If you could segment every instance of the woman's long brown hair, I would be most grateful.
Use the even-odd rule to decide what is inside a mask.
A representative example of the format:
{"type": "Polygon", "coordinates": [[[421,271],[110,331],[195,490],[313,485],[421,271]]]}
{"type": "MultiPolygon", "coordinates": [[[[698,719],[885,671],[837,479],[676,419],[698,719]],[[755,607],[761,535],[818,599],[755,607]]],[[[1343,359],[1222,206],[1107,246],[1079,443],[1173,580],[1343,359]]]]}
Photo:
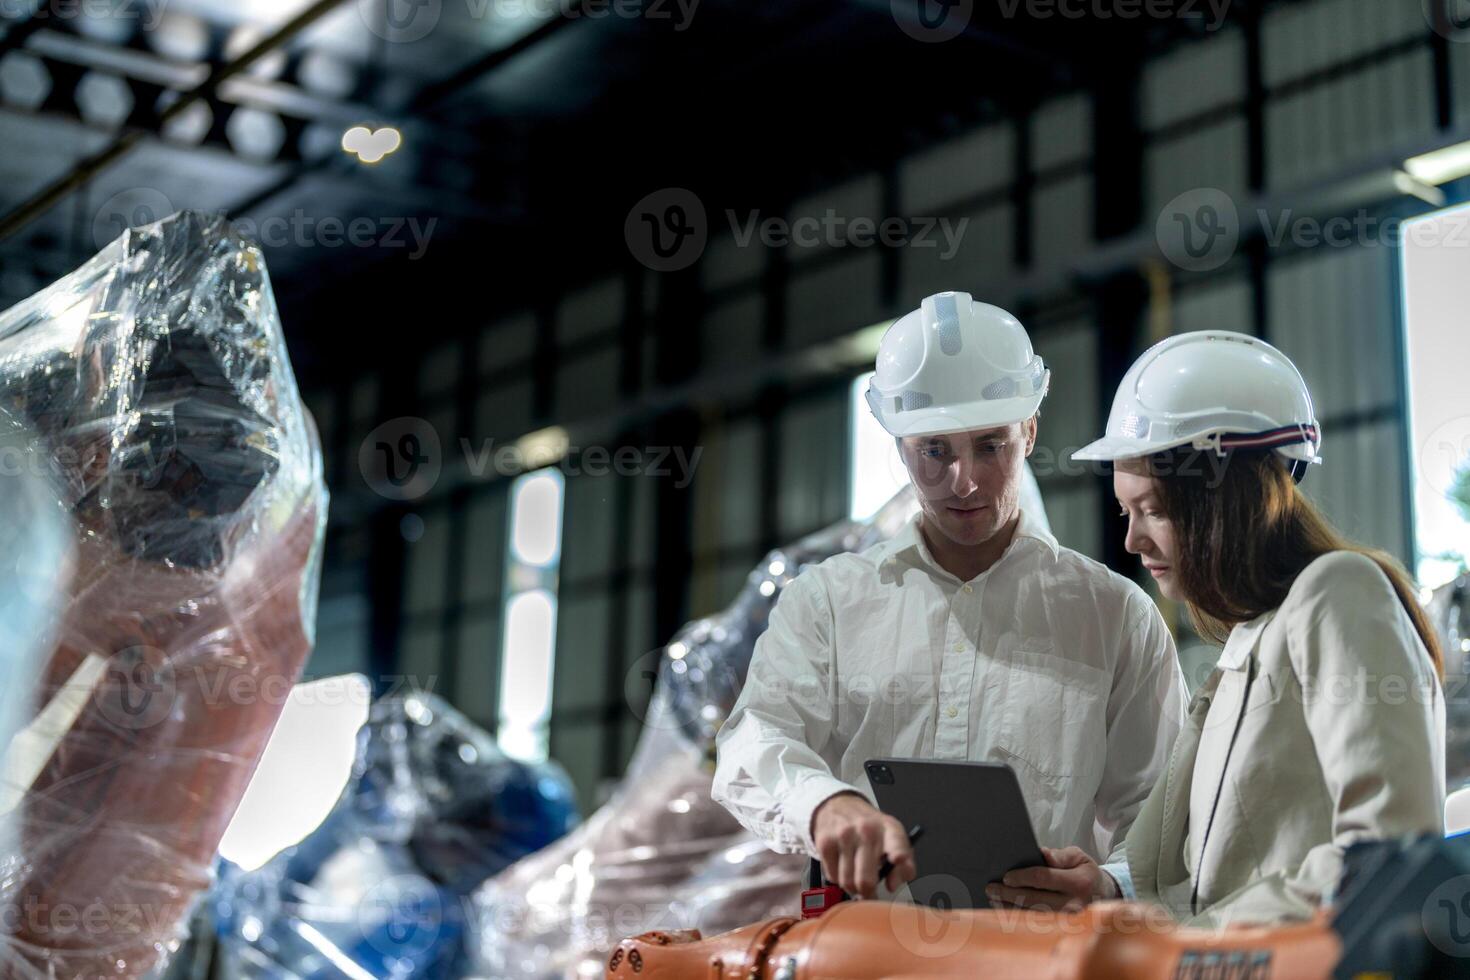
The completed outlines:
{"type": "Polygon", "coordinates": [[[1383,571],[1420,636],[1439,675],[1443,676],[1444,655],[1437,635],[1416,598],[1414,584],[1401,565],[1386,553],[1354,543],[1342,535],[1299,490],[1283,458],[1275,452],[1236,452],[1224,460],[1208,458],[1195,450],[1153,456],[1150,466],[1164,513],[1173,525],[1178,554],[1175,565],[1195,628],[1204,638],[1223,643],[1233,627],[1280,606],[1299,574],[1318,557],[1334,551],[1349,551],[1369,556],[1383,571]]]}

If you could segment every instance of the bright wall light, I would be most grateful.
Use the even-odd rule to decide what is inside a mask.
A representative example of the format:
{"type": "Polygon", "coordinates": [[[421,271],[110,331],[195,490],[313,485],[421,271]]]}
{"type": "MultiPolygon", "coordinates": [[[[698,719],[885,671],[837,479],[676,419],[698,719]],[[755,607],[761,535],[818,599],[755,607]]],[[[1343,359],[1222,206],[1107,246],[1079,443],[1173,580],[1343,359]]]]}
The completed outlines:
{"type": "Polygon", "coordinates": [[[564,477],[558,469],[546,469],[518,477],[511,490],[511,531],[512,553],[515,562],[542,567],[555,563],[559,558],[564,487],[564,477]]]}
{"type": "Polygon", "coordinates": [[[497,740],[502,750],[511,757],[529,762],[545,761],[548,753],[547,726],[551,705],[557,599],[548,589],[536,589],[513,596],[506,606],[497,740]]]}
{"type": "Polygon", "coordinates": [[[849,479],[850,497],[849,518],[855,520],[865,520],[871,517],[909,481],[894,439],[874,417],[866,401],[865,393],[875,372],[867,372],[854,379],[850,389],[849,435],[850,447],[850,466],[849,479]]]}
{"type": "Polygon", "coordinates": [[[290,693],[257,767],[220,844],[220,855],[247,871],[255,870],[284,849],[300,842],[326,819],[345,789],[356,757],[358,731],[368,719],[371,690],[367,677],[354,674],[330,677],[296,685],[290,693]]]}
{"type": "MultiPolygon", "coordinates": [[[[1470,520],[1455,499],[1458,492],[1470,498],[1470,403],[1465,396],[1464,367],[1470,363],[1470,332],[1465,331],[1464,283],[1470,280],[1470,250],[1463,246],[1465,232],[1470,226],[1470,206],[1426,215],[1404,225],[1402,267],[1412,486],[1415,523],[1415,567],[1420,584],[1433,589],[1453,579],[1464,561],[1470,560],[1470,520]]],[[[1462,506],[1470,511],[1470,499],[1462,506]]]]}
{"type": "Polygon", "coordinates": [[[1439,185],[1470,175],[1470,142],[1465,142],[1408,159],[1404,165],[1404,170],[1416,179],[1432,185],[1439,185]]]}

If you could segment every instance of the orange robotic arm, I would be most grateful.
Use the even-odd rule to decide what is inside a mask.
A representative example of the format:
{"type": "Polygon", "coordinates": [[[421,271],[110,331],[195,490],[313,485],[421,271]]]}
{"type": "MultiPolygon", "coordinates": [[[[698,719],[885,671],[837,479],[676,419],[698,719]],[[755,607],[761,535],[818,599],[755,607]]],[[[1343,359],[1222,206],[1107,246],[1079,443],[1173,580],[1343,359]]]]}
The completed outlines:
{"type": "Polygon", "coordinates": [[[607,960],[606,980],[904,980],[921,977],[983,977],[987,980],[1035,980],[1041,978],[1088,980],[1187,980],[1191,978],[1329,980],[1342,948],[1324,914],[1312,923],[1280,927],[1237,928],[1221,931],[1180,929],[1163,911],[1128,903],[1100,903],[1078,913],[1059,914],[1041,910],[938,911],[913,905],[876,901],[844,902],[816,919],[777,918],[704,940],[697,931],[649,933],[623,941],[607,960]]]}

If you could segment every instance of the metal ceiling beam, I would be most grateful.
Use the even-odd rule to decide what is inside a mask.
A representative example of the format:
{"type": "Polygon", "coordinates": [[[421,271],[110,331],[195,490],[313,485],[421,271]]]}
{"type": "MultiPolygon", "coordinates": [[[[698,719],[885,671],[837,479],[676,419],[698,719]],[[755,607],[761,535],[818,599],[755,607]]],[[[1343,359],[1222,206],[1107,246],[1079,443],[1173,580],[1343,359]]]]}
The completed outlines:
{"type": "MultiPolygon", "coordinates": [[[[136,148],[149,134],[148,130],[134,129],[120,136],[105,148],[83,160],[69,172],[20,205],[0,220],[0,241],[10,237],[136,148]]],[[[154,127],[160,129],[169,121],[214,94],[222,83],[238,75],[339,6],[344,0],[317,0],[271,35],[267,36],[238,57],[212,70],[206,79],[157,116],[154,127]]]]}

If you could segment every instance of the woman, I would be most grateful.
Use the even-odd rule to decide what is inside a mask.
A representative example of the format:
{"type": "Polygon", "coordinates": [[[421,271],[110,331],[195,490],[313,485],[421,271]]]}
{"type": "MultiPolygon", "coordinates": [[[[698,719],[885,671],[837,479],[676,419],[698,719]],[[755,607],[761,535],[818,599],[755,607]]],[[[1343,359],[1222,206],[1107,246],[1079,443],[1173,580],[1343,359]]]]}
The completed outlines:
{"type": "Polygon", "coordinates": [[[1129,370],[1114,401],[1105,438],[1074,454],[1074,459],[1114,461],[1114,490],[1128,522],[1126,550],[1139,556],[1165,596],[1186,604],[1201,636],[1225,644],[1216,668],[1197,693],[1167,768],[1133,823],[1126,841],[1130,881],[1113,880],[1079,849],[1046,850],[1047,867],[1013,871],[991,894],[996,903],[1076,908],[1096,898],[1131,897],[1165,906],[1177,919],[1203,926],[1306,918],[1333,894],[1346,848],[1356,841],[1444,829],[1444,713],[1441,650],[1406,573],[1388,556],[1351,543],[1334,530],[1297,487],[1321,444],[1309,394],[1297,369],[1276,349],[1256,338],[1225,331],[1178,335],[1151,348],[1129,370]]]}

